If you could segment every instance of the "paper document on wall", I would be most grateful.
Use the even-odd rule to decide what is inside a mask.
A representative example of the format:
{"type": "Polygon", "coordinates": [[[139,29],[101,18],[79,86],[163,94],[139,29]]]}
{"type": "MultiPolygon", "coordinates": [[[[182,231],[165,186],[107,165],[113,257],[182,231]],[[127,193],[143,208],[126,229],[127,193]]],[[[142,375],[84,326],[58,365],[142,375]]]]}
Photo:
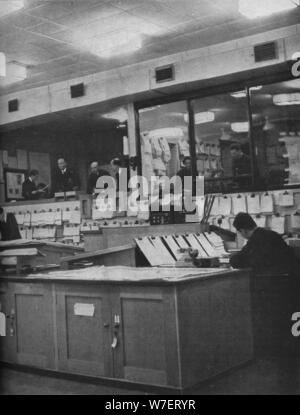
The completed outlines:
{"type": "Polygon", "coordinates": [[[274,211],[274,203],[273,196],[270,194],[265,194],[261,196],[261,213],[273,213],[274,211]]]}
{"type": "Polygon", "coordinates": [[[81,214],[80,210],[73,210],[72,212],[71,210],[70,221],[68,221],[72,224],[81,224],[81,214]]]}
{"type": "Polygon", "coordinates": [[[300,215],[298,214],[296,214],[291,216],[291,227],[294,229],[300,229],[300,215]]]}
{"type": "Polygon", "coordinates": [[[283,216],[272,216],[271,225],[271,229],[276,232],[282,235],[283,234],[285,233],[285,217],[283,216]]]}
{"type": "Polygon", "coordinates": [[[253,216],[254,221],[256,222],[257,226],[262,228],[266,227],[266,216],[253,216]]]}
{"type": "Polygon", "coordinates": [[[0,335],[1,337],[5,337],[6,335],[6,317],[4,313],[2,312],[0,312],[0,335]]]}
{"type": "Polygon", "coordinates": [[[234,215],[236,215],[240,212],[246,212],[246,199],[244,195],[234,195],[232,198],[233,207],[233,211],[234,215]]]}
{"type": "Polygon", "coordinates": [[[257,214],[261,212],[260,199],[260,198],[259,194],[254,194],[252,195],[248,195],[247,197],[247,201],[248,213],[251,214],[257,214]]]}
{"type": "Polygon", "coordinates": [[[294,205],[294,197],[293,193],[286,192],[279,194],[279,205],[283,207],[293,207],[294,205]]]}
{"type": "Polygon", "coordinates": [[[231,214],[232,202],[231,198],[230,196],[226,196],[224,197],[220,197],[219,200],[219,205],[220,213],[225,216],[229,216],[231,214]]]}

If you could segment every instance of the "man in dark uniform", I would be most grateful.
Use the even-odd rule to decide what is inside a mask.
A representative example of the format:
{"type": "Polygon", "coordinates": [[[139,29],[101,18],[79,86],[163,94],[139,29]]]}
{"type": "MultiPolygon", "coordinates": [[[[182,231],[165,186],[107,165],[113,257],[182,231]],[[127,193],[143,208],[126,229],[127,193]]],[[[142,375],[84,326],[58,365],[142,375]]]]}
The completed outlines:
{"type": "Polygon", "coordinates": [[[76,172],[68,167],[66,162],[63,158],[59,158],[61,159],[58,159],[58,168],[55,174],[54,178],[54,182],[53,189],[54,193],[59,192],[65,192],[69,191],[78,190],[79,188],[79,180],[77,175],[76,172]]]}
{"type": "Polygon", "coordinates": [[[87,186],[87,193],[89,194],[93,194],[96,187],[96,184],[99,177],[108,176],[110,176],[110,174],[105,170],[99,168],[98,162],[92,162],[91,165],[91,169],[90,173],[88,177],[87,186]]]}
{"type": "Polygon", "coordinates": [[[289,273],[295,270],[298,266],[296,257],[291,247],[288,246],[280,235],[273,231],[258,227],[252,217],[246,213],[239,213],[234,220],[233,225],[242,236],[248,241],[241,251],[231,257],[230,264],[235,268],[251,268],[257,273],[289,273]]]}
{"type": "Polygon", "coordinates": [[[38,199],[43,192],[43,190],[38,188],[36,184],[36,183],[39,173],[37,170],[31,170],[28,176],[22,185],[22,194],[23,198],[27,200],[31,200],[38,199]]]}
{"type": "Polygon", "coordinates": [[[242,186],[246,186],[251,184],[251,176],[250,178],[251,170],[251,162],[249,157],[243,152],[240,144],[235,143],[230,146],[230,151],[232,158],[232,172],[237,184],[241,187],[242,186]]]}

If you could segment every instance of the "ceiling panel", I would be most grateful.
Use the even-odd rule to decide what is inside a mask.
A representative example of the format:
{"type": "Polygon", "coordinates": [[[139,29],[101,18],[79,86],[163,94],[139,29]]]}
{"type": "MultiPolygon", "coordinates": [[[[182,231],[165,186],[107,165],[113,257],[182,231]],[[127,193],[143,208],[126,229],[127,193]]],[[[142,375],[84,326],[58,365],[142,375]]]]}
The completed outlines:
{"type": "Polygon", "coordinates": [[[300,22],[300,14],[299,10],[253,21],[242,17],[238,12],[238,0],[91,0],[25,0],[25,8],[0,18],[0,50],[6,54],[8,62],[15,61],[28,67],[28,78],[20,83],[0,88],[1,94],[65,79],[72,76],[78,77],[84,74],[102,71],[151,59],[174,53],[206,46],[300,22]],[[110,34],[125,29],[142,34],[143,48],[133,53],[104,58],[91,53],[91,44],[109,38],[110,34]]]}

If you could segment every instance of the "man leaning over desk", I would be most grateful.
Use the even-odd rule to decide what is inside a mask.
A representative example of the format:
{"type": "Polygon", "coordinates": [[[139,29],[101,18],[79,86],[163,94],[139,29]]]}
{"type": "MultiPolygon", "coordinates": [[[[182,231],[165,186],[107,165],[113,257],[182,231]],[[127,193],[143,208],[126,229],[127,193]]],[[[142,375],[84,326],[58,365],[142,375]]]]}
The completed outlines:
{"type": "Polygon", "coordinates": [[[263,228],[257,227],[257,224],[249,214],[241,212],[234,219],[233,225],[241,236],[247,240],[247,244],[243,247],[241,251],[233,255],[230,259],[230,263],[233,268],[252,268],[257,273],[273,273],[278,274],[295,272],[299,267],[298,260],[291,247],[288,246],[280,235],[274,231],[263,228]]]}

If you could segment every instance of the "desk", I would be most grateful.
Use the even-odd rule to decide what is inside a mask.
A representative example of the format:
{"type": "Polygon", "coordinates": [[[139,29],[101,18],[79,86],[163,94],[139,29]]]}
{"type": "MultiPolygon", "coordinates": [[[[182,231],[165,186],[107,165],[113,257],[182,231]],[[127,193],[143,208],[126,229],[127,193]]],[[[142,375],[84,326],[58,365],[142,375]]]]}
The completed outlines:
{"type": "Polygon", "coordinates": [[[2,361],[39,368],[61,374],[81,375],[118,381],[125,385],[131,383],[147,385],[177,392],[185,391],[201,382],[247,362],[252,359],[252,333],[249,282],[249,271],[239,271],[162,268],[94,267],[89,269],[61,271],[23,277],[13,276],[0,278],[0,300],[3,312],[7,315],[7,333],[13,336],[1,337],[1,357],[2,361]]]}

